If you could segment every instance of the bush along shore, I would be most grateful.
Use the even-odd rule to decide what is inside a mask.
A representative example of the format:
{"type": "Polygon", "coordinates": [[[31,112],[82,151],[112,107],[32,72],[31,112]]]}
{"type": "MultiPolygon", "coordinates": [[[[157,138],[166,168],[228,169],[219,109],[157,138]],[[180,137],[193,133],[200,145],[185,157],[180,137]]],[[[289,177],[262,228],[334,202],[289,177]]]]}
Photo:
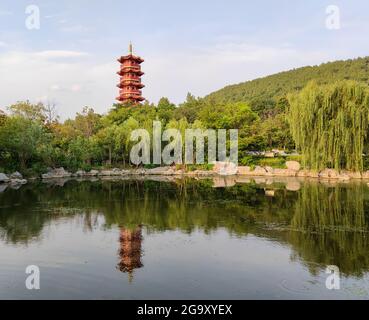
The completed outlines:
{"type": "MultiPolygon", "coordinates": [[[[158,175],[184,177],[191,177],[234,176],[265,177],[291,177],[310,178],[325,179],[341,181],[348,181],[354,179],[365,179],[369,180],[369,171],[362,172],[340,171],[332,169],[325,169],[320,171],[301,169],[300,163],[296,161],[286,161],[286,168],[274,168],[267,166],[258,166],[254,167],[246,166],[238,166],[229,162],[218,162],[204,169],[187,170],[185,166],[168,166],[149,169],[144,168],[128,169],[121,169],[117,168],[111,169],[91,170],[89,171],[79,170],[74,173],[67,171],[63,168],[49,169],[47,173],[42,174],[39,178],[45,180],[71,178],[108,177],[158,175]]],[[[9,175],[0,172],[0,186],[9,186],[13,188],[18,188],[28,182],[19,172],[15,172],[9,175]]]]}

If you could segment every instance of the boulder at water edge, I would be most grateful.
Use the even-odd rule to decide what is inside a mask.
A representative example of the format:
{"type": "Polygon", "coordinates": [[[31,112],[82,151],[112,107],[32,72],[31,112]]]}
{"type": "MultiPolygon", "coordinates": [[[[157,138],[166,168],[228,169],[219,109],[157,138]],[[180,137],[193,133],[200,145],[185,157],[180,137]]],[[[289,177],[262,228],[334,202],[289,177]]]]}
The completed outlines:
{"type": "Polygon", "coordinates": [[[4,173],[0,173],[0,183],[5,183],[10,181],[8,180],[10,180],[8,176],[7,177],[4,173]]]}

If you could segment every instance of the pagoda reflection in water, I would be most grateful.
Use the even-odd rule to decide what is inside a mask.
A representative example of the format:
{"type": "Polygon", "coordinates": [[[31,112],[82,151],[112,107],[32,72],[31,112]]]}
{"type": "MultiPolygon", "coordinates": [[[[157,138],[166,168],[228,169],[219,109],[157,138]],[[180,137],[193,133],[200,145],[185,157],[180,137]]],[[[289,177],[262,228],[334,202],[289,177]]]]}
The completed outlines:
{"type": "Polygon", "coordinates": [[[142,232],[142,228],[143,227],[139,226],[133,229],[128,229],[121,226],[120,233],[120,237],[119,262],[118,267],[121,272],[128,273],[131,281],[133,279],[133,270],[143,267],[141,259],[142,255],[142,239],[143,241],[142,232]]]}

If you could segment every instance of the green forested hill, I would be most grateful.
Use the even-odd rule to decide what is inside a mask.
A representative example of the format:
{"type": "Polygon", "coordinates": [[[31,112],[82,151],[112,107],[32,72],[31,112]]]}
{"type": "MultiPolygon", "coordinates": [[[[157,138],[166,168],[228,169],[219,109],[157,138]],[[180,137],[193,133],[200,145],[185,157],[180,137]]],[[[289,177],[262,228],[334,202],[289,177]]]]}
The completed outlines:
{"type": "Polygon", "coordinates": [[[309,81],[314,80],[321,84],[331,83],[340,80],[350,79],[359,81],[369,83],[369,57],[350,60],[331,62],[322,64],[318,66],[309,66],[288,71],[234,85],[228,86],[205,97],[205,100],[217,103],[240,102],[246,102],[250,103],[253,109],[258,112],[273,109],[279,99],[284,97],[289,92],[302,89],[309,81]]]}

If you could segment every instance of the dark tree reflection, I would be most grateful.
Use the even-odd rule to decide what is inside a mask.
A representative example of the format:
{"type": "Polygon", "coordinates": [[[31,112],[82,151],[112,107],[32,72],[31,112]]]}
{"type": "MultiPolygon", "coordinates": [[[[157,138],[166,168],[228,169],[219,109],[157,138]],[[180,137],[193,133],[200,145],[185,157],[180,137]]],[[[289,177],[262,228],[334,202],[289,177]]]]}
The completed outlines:
{"type": "Polygon", "coordinates": [[[171,182],[150,181],[151,180],[92,181],[69,181],[62,186],[38,183],[28,185],[18,190],[7,189],[0,194],[0,238],[5,242],[27,245],[31,241],[42,241],[42,232],[45,226],[56,220],[79,216],[83,219],[85,232],[93,232],[97,216],[103,217],[105,228],[120,226],[120,244],[118,268],[124,272],[132,273],[136,269],[142,267],[142,232],[179,230],[187,234],[199,229],[206,234],[222,228],[234,236],[242,237],[251,234],[272,239],[289,246],[292,251],[292,259],[299,259],[308,266],[312,273],[317,273],[324,265],[333,264],[339,266],[343,274],[360,276],[369,271],[369,233],[369,188],[365,183],[328,184],[315,181],[307,182],[293,182],[295,191],[290,191],[292,183],[287,184],[282,181],[246,180],[231,187],[214,188],[212,180],[175,180],[171,182]],[[273,190],[272,196],[266,196],[266,190],[273,190]]]}

